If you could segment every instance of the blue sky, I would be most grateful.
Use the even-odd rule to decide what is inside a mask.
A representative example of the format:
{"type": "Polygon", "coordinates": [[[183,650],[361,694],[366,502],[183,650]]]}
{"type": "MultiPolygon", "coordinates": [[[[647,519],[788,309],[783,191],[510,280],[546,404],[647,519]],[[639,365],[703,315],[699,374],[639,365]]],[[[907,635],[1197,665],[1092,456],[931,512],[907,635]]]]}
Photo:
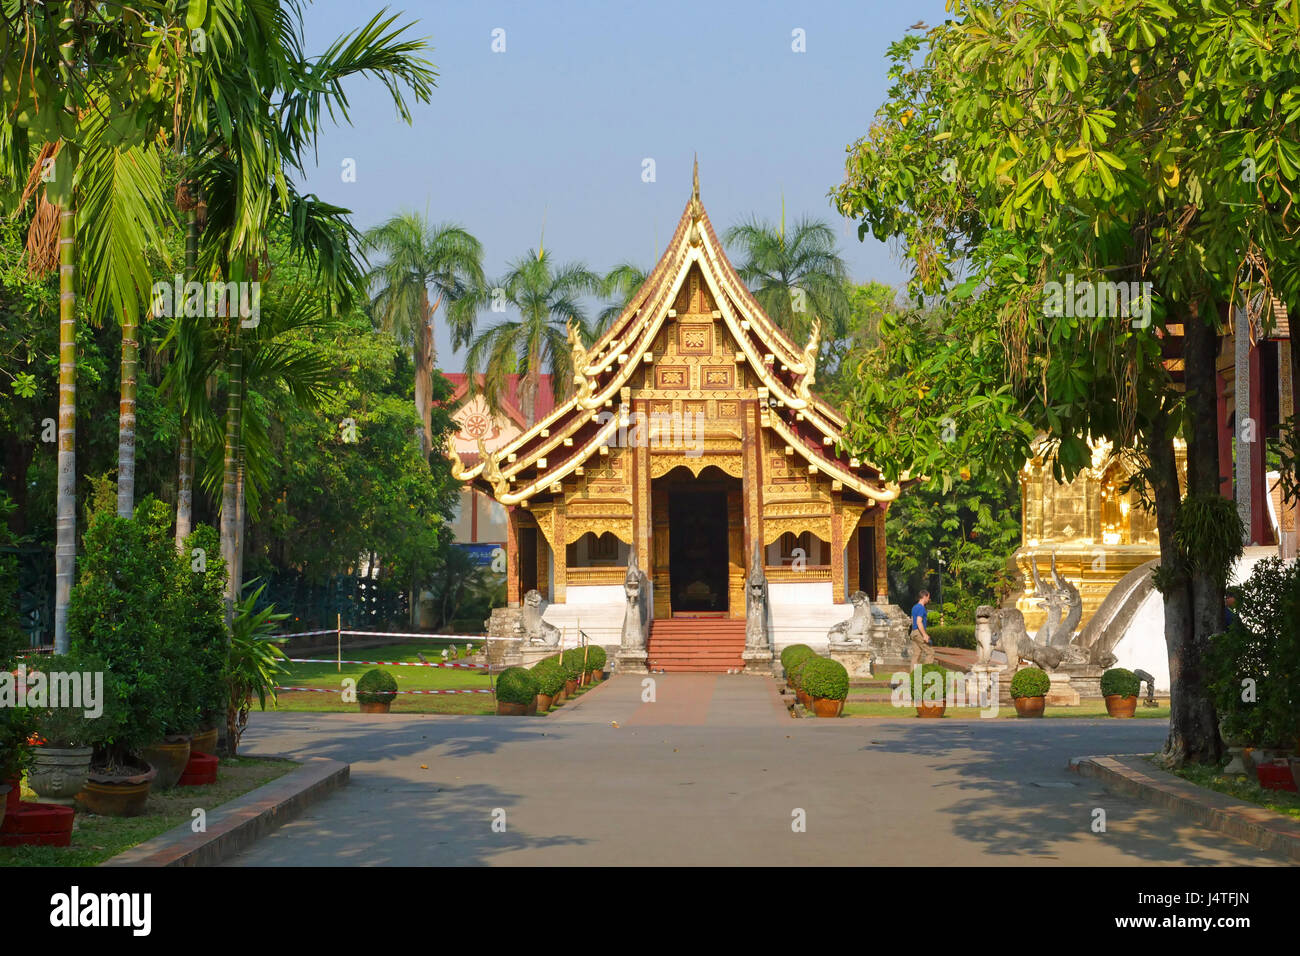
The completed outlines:
{"type": "MultiPolygon", "coordinates": [[[[690,193],[692,157],[699,153],[702,200],[719,231],[754,214],[776,221],[784,197],[787,219],[805,214],[829,220],[837,228],[852,277],[899,283],[905,277],[897,256],[875,240],[857,242],[855,229],[833,213],[826,194],[842,178],[845,147],[864,133],[885,92],[885,49],[919,19],[932,24],[944,19],[943,0],[816,2],[497,3],[400,0],[392,4],[430,43],[440,80],[429,104],[415,106],[411,127],[399,120],[381,83],[359,79],[348,86],[353,126],[328,128],[321,136],[317,164],[303,185],[323,198],[352,209],[358,228],[368,228],[405,206],[465,226],[483,241],[490,276],[537,244],[544,225],[546,247],[561,261],[580,260],[601,272],[626,259],[648,269],[661,251],[690,193]],[[356,182],[343,182],[343,161],[355,160],[356,182]],[[492,52],[495,29],[504,30],[505,52],[492,52]],[[655,182],[642,181],[646,159],[655,160],[655,182]],[[806,52],[793,52],[794,30],[803,30],[806,52]]],[[[316,0],[305,12],[308,53],[319,53],[339,34],[361,25],[383,5],[372,0],[316,0]]],[[[461,370],[440,336],[438,363],[451,372],[461,370]]]]}

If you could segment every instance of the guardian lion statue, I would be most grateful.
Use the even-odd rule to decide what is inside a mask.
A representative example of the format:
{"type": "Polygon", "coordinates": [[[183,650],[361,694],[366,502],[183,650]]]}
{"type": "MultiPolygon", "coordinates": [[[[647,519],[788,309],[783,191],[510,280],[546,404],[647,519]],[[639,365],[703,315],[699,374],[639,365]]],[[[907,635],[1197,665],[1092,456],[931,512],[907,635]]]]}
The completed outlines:
{"type": "Polygon", "coordinates": [[[768,584],[763,568],[761,544],[755,542],[751,563],[751,567],[746,585],[746,650],[771,650],[767,626],[768,592],[768,584]]]}
{"type": "Polygon", "coordinates": [[[639,568],[636,555],[636,548],[631,548],[629,555],[629,560],[624,583],[626,602],[625,615],[621,639],[621,650],[640,651],[645,649],[646,642],[647,596],[647,576],[639,568]]]}
{"type": "Polygon", "coordinates": [[[853,593],[850,599],[853,609],[851,617],[834,625],[828,632],[828,641],[832,643],[857,644],[867,644],[872,617],[870,602],[865,592],[858,590],[853,593]]]}
{"type": "Polygon", "coordinates": [[[534,589],[527,592],[524,598],[521,617],[521,624],[527,644],[551,647],[558,646],[561,638],[561,630],[543,619],[544,600],[538,591],[534,589]]]}

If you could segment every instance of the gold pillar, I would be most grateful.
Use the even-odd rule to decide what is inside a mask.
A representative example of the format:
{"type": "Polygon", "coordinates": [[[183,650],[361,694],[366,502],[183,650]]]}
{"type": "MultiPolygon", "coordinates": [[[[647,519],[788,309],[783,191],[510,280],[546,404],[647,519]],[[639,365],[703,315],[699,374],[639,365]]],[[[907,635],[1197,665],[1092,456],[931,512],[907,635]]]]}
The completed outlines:
{"type": "Polygon", "coordinates": [[[554,562],[554,603],[564,603],[566,599],[567,581],[567,553],[565,523],[565,499],[561,496],[555,501],[553,516],[553,531],[554,539],[551,550],[554,562]]]}
{"type": "Polygon", "coordinates": [[[832,492],[831,523],[831,563],[832,597],[834,603],[842,603],[846,600],[845,595],[845,538],[843,526],[843,504],[841,492],[832,492]]]}

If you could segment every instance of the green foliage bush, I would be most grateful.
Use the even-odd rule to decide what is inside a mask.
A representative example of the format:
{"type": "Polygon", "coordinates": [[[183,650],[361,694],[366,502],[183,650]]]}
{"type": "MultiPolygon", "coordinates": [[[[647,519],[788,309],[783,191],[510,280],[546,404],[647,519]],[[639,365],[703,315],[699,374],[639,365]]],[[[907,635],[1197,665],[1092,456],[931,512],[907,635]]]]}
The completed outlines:
{"type": "Polygon", "coordinates": [[[927,631],[931,636],[933,646],[970,649],[976,649],[975,632],[974,625],[957,624],[940,626],[927,627],[927,631]]]}
{"type": "Polygon", "coordinates": [[[530,670],[537,684],[538,693],[548,696],[554,697],[564,685],[566,680],[566,674],[557,658],[552,657],[541,660],[530,670]]]}
{"type": "Polygon", "coordinates": [[[805,659],[816,656],[816,652],[806,644],[791,644],[781,651],[780,658],[782,666],[786,674],[792,675],[796,667],[805,659]]]}
{"type": "Polygon", "coordinates": [[[1103,696],[1118,695],[1122,697],[1136,697],[1140,690],[1140,681],[1132,671],[1124,668],[1112,668],[1105,671],[1100,678],[1100,691],[1103,696]]]}
{"type": "MultiPolygon", "coordinates": [[[[95,681],[98,674],[102,684],[94,709],[99,711],[98,716],[88,717],[89,703],[83,696],[81,707],[49,706],[32,710],[37,733],[47,747],[72,748],[100,746],[113,739],[124,712],[122,689],[104,660],[96,655],[75,651],[65,655],[54,655],[28,661],[29,673],[37,667],[46,674],[71,674],[92,675],[86,680],[95,681]]],[[[47,695],[46,703],[54,704],[53,698],[47,695]]],[[[46,686],[49,695],[48,676],[46,686]]]]}
{"type": "Polygon", "coordinates": [[[1271,557],[1257,562],[1247,580],[1233,590],[1237,597],[1234,621],[1225,633],[1212,637],[1207,653],[1208,688],[1217,713],[1222,717],[1225,735],[1251,746],[1294,747],[1300,735],[1300,564],[1271,557]]]}
{"type": "Polygon", "coordinates": [[[802,688],[810,697],[843,700],[847,698],[849,687],[849,677],[846,668],[837,661],[822,657],[808,659],[802,666],[801,672],[802,688]]]}
{"type": "Polygon", "coordinates": [[[947,683],[949,670],[936,662],[922,663],[912,674],[912,699],[915,704],[927,703],[933,705],[946,702],[947,683]],[[940,688],[940,700],[934,700],[934,691],[931,691],[927,699],[926,688],[936,687],[940,688]],[[932,674],[938,674],[938,683],[935,685],[935,679],[928,676],[932,674]]]}
{"type": "Polygon", "coordinates": [[[566,674],[566,678],[570,680],[579,680],[583,674],[584,668],[583,653],[581,648],[570,648],[561,653],[561,664],[566,674]]]}
{"type": "Polygon", "coordinates": [[[803,689],[802,679],[808,665],[814,661],[822,658],[814,652],[809,655],[803,655],[797,658],[795,663],[790,673],[793,684],[796,689],[803,689]]]}
{"type": "Polygon", "coordinates": [[[358,681],[356,687],[358,703],[391,703],[397,696],[398,686],[396,680],[391,673],[380,668],[375,668],[366,672],[358,681]]]}
{"type": "Polygon", "coordinates": [[[527,705],[534,701],[538,692],[538,682],[530,671],[522,667],[514,666],[506,668],[497,678],[496,695],[498,701],[527,705]]]}
{"type": "Polygon", "coordinates": [[[192,701],[171,696],[176,689],[175,669],[187,669],[166,621],[168,581],[176,553],[167,531],[168,508],[159,501],[144,499],[131,519],[120,518],[106,507],[93,511],[83,537],[84,553],[78,563],[79,579],[71,591],[68,618],[71,648],[103,658],[120,683],[124,704],[121,721],[96,757],[99,764],[114,767],[128,763],[130,755],[160,740],[192,701]]]}
{"type": "Polygon", "coordinates": [[[591,671],[603,670],[607,661],[607,655],[605,650],[601,645],[592,644],[588,646],[587,668],[591,671]]]}
{"type": "Polygon", "coordinates": [[[1015,698],[1045,696],[1050,688],[1050,679],[1046,672],[1036,667],[1026,667],[1017,672],[1012,679],[1010,689],[1010,697],[1015,698]]]}
{"type": "Polygon", "coordinates": [[[31,748],[28,741],[37,728],[35,714],[27,708],[7,707],[0,707],[0,783],[20,774],[27,768],[31,758],[31,748]]]}
{"type": "Polygon", "coordinates": [[[224,675],[228,652],[229,636],[225,623],[224,599],[226,567],[221,555],[219,533],[208,525],[199,525],[185,541],[183,549],[173,564],[172,579],[168,590],[166,626],[179,644],[183,644],[188,666],[175,672],[176,681],[192,682],[190,686],[176,689],[185,709],[177,717],[178,732],[189,732],[205,727],[215,727],[224,719],[228,695],[224,675]]]}

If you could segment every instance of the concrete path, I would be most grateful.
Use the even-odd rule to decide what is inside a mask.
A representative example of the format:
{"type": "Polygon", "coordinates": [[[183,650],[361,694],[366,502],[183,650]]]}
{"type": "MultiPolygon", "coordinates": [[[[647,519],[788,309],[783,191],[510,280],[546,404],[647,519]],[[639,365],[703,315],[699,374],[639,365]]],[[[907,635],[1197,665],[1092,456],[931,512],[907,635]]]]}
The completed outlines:
{"type": "Polygon", "coordinates": [[[812,864],[878,865],[1065,864],[1098,866],[1279,863],[1283,860],[1120,796],[1066,770],[1070,756],[1157,750],[1166,734],[1165,721],[789,719],[770,680],[726,675],[655,675],[655,702],[642,702],[642,678],[615,677],[549,718],[253,713],[245,752],[330,757],[352,763],[351,785],[227,863],[231,865],[755,865],[812,864]],[[1106,812],[1106,833],[1092,832],[1097,807],[1106,812]],[[806,832],[794,832],[792,822],[803,817],[806,832]]]}

